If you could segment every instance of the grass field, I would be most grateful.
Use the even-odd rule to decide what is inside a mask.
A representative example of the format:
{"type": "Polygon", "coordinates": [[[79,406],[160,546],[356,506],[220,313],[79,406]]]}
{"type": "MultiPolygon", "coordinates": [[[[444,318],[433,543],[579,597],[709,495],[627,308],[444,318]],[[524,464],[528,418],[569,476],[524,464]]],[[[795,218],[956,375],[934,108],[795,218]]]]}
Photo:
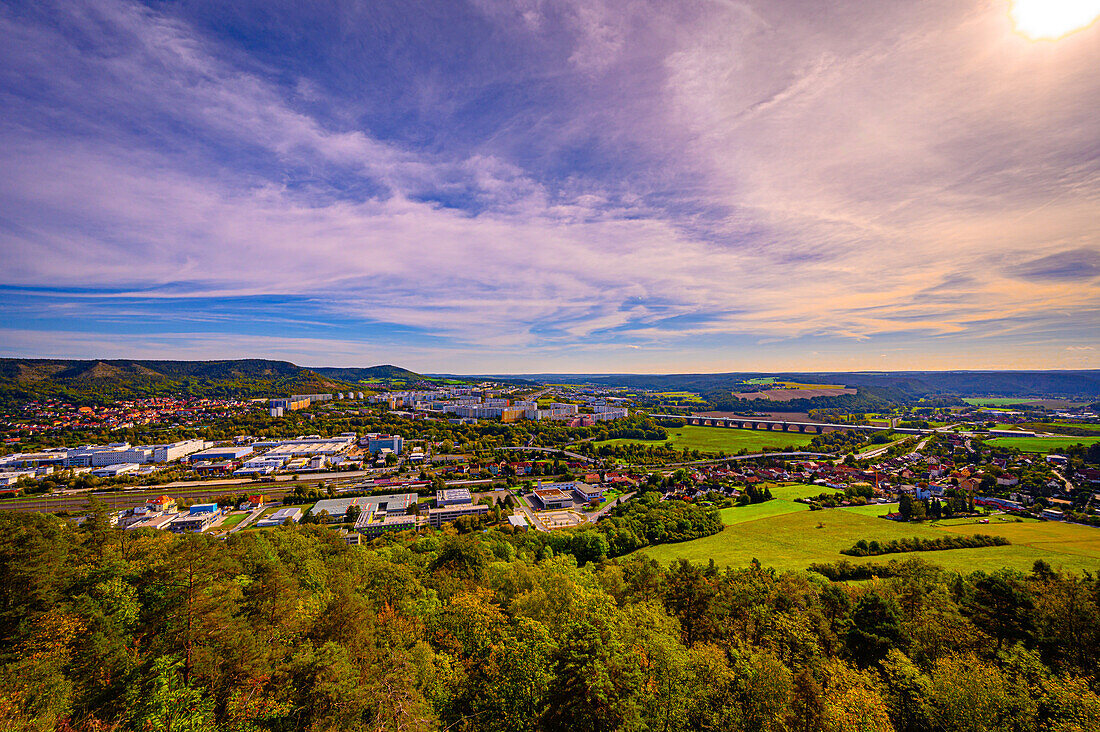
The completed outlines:
{"type": "Polygon", "coordinates": [[[783,570],[806,569],[812,562],[835,562],[845,558],[854,563],[884,563],[894,558],[918,557],[951,570],[966,572],[978,569],[993,570],[1003,566],[1028,572],[1036,559],[1043,559],[1054,567],[1075,572],[1100,570],[1100,529],[1078,525],[1028,520],[1022,523],[1003,522],[993,516],[989,524],[978,524],[976,519],[960,519],[929,524],[901,524],[877,517],[895,509],[894,505],[877,505],[812,511],[792,499],[804,495],[815,495],[824,490],[818,486],[780,486],[771,488],[776,500],[739,508],[723,509],[720,513],[727,527],[717,535],[678,544],[668,544],[646,548],[639,552],[664,563],[683,558],[702,565],[713,559],[718,566],[745,567],[754,557],[764,565],[783,570]],[[860,539],[886,541],[893,539],[942,536],[946,532],[965,535],[977,533],[1006,536],[1013,544],[1006,546],[889,555],[864,558],[847,557],[839,553],[860,539]]]}
{"type": "Polygon", "coordinates": [[[973,406],[1003,406],[1015,404],[1029,404],[1039,400],[1023,398],[964,398],[963,401],[973,406]]]}
{"type": "Polygon", "coordinates": [[[1048,426],[1076,428],[1100,433],[1100,424],[1094,423],[1080,423],[1059,422],[1055,423],[1033,423],[1035,427],[1040,428],[1048,426]]]}
{"type": "Polygon", "coordinates": [[[217,529],[227,530],[235,527],[243,521],[251,512],[239,512],[228,515],[218,526],[217,529]]]}
{"type": "Polygon", "coordinates": [[[1100,441],[1100,432],[1093,436],[1065,436],[1007,437],[998,437],[986,441],[989,445],[1001,447],[1013,447],[1025,452],[1045,453],[1050,451],[1063,449],[1070,445],[1081,444],[1089,445],[1100,441]]]}
{"type": "Polygon", "coordinates": [[[651,441],[631,439],[619,439],[600,442],[596,444],[627,444],[631,443],[657,445],[664,444],[672,445],[678,449],[696,449],[708,452],[736,453],[743,449],[751,451],[760,451],[764,448],[806,447],[814,436],[808,434],[736,429],[699,426],[685,426],[669,429],[670,438],[665,441],[651,441]]]}

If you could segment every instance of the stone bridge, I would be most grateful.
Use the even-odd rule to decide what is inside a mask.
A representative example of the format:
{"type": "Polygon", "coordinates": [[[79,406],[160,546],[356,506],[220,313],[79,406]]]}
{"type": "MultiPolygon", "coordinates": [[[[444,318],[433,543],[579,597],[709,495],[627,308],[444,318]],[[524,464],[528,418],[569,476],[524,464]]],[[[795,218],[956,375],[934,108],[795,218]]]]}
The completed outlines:
{"type": "MultiPolygon", "coordinates": [[[[769,418],[745,417],[718,417],[697,415],[649,414],[656,419],[669,419],[682,420],[686,425],[723,427],[727,428],[808,433],[820,434],[829,431],[845,430],[869,432],[888,431],[890,427],[877,425],[861,425],[789,421],[769,418]]],[[[898,433],[923,433],[931,430],[895,429],[898,433]]]]}

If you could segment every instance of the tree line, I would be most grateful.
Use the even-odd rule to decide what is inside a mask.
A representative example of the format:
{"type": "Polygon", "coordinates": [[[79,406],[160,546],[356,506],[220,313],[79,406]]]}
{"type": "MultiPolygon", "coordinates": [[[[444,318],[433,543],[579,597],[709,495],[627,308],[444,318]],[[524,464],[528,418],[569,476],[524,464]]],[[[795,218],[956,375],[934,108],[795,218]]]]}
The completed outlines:
{"type": "Polygon", "coordinates": [[[859,540],[851,548],[842,550],[842,554],[858,557],[875,556],[896,553],[921,552],[1010,545],[1011,541],[1004,537],[979,534],[968,536],[952,535],[930,538],[919,537],[895,539],[886,542],[859,540]]]}

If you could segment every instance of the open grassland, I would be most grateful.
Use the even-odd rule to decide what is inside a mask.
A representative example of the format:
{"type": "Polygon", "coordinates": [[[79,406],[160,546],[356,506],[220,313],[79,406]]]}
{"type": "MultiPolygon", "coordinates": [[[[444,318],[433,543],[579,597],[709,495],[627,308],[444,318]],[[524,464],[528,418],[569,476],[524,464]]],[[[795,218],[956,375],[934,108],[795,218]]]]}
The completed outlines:
{"type": "Polygon", "coordinates": [[[1047,436],[1025,437],[999,437],[985,441],[990,445],[1000,447],[1012,447],[1025,452],[1045,453],[1054,450],[1060,450],[1072,445],[1081,444],[1090,445],[1100,440],[1100,432],[1093,436],[1047,436]]]}
{"type": "Polygon", "coordinates": [[[653,441],[630,439],[619,439],[600,442],[596,444],[626,444],[630,443],[656,445],[670,445],[678,449],[685,448],[707,452],[736,453],[744,449],[753,452],[762,451],[766,448],[802,448],[809,444],[814,435],[787,432],[752,430],[698,426],[685,426],[678,428],[668,428],[669,439],[664,441],[653,441]]]}
{"type": "Polygon", "coordinates": [[[683,558],[702,565],[713,559],[718,566],[746,566],[754,557],[764,565],[783,570],[805,569],[813,562],[833,563],[843,559],[856,563],[884,564],[891,559],[919,558],[954,571],[967,572],[982,569],[989,571],[1006,567],[1028,572],[1037,558],[1068,571],[1100,571],[1100,529],[1064,523],[1029,520],[1019,523],[993,516],[988,524],[979,524],[976,519],[960,519],[924,524],[902,524],[877,517],[897,508],[893,505],[878,505],[810,511],[807,506],[793,502],[793,498],[822,492],[818,486],[782,486],[771,488],[775,500],[739,508],[723,509],[720,514],[727,527],[719,534],[678,544],[659,545],[640,550],[642,554],[665,563],[683,558]],[[914,537],[935,538],[946,533],[968,535],[978,533],[1007,537],[1013,544],[1005,546],[898,554],[861,558],[848,557],[839,553],[861,539],[884,541],[914,537]]]}
{"type": "Polygon", "coordinates": [[[1039,401],[1034,399],[1020,398],[964,398],[963,401],[973,406],[1003,406],[1017,404],[1030,404],[1039,401]]]}

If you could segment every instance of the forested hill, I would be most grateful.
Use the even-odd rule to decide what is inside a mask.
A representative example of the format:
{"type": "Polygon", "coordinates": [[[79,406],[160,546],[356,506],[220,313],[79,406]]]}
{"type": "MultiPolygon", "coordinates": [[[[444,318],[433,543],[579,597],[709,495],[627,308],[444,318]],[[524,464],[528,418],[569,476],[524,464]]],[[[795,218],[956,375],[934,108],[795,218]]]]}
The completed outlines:
{"type": "Polygon", "coordinates": [[[415,374],[390,365],[364,369],[323,369],[323,373],[284,361],[256,359],[201,361],[135,360],[69,360],[0,358],[0,406],[9,406],[28,400],[53,397],[80,404],[95,404],[117,399],[170,395],[248,398],[350,390],[363,381],[375,378],[394,378],[390,373],[415,374]]]}
{"type": "Polygon", "coordinates": [[[357,382],[377,380],[401,380],[412,382],[423,380],[423,376],[415,372],[394,365],[380,365],[367,368],[316,367],[311,370],[325,377],[352,382],[357,382]]]}
{"type": "Polygon", "coordinates": [[[773,377],[778,381],[792,381],[809,384],[840,385],[858,389],[873,399],[926,398],[958,396],[976,396],[1078,398],[1092,400],[1100,396],[1100,370],[1031,370],[1027,371],[923,371],[889,372],[739,372],[704,374],[672,374],[656,375],[634,374],[538,374],[538,380],[556,383],[592,383],[660,391],[725,392],[741,389],[746,380],[762,377],[773,377]]]}

